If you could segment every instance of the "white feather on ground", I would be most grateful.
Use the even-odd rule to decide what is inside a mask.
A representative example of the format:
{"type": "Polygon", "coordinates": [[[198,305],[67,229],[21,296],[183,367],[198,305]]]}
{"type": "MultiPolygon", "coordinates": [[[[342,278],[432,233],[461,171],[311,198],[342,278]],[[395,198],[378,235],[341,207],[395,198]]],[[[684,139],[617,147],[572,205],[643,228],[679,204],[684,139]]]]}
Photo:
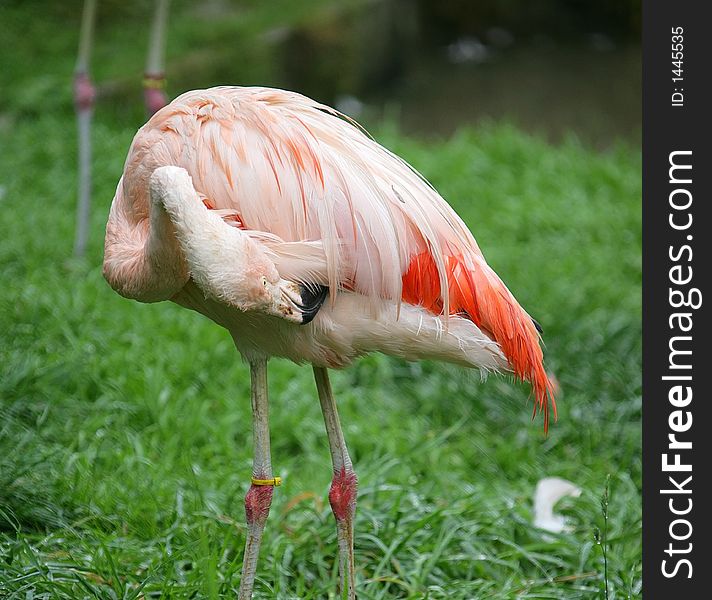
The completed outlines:
{"type": "Polygon", "coordinates": [[[548,477],[540,480],[537,484],[534,496],[534,525],[539,528],[548,531],[556,533],[561,533],[567,529],[565,517],[554,513],[554,508],[557,502],[561,499],[568,496],[573,497],[578,497],[581,493],[581,489],[571,482],[567,480],[557,477],[548,477]]]}

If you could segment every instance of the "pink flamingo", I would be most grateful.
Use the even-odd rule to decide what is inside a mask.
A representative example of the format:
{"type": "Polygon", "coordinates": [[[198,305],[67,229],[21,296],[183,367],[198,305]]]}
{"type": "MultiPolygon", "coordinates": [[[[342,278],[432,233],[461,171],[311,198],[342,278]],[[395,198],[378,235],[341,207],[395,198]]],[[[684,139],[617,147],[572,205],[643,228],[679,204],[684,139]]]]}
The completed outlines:
{"type": "Polygon", "coordinates": [[[483,370],[509,372],[532,383],[536,410],[543,410],[546,428],[554,390],[545,372],[536,324],[525,312],[485,260],[472,235],[454,211],[416,170],[373,140],[350,119],[297,93],[265,88],[221,87],[185,93],[152,117],[134,137],[110,212],[105,239],[104,274],[111,286],[123,296],[145,302],[169,300],[199,312],[229,330],[240,353],[250,363],[254,443],[253,481],[244,501],[248,528],[239,598],[251,598],[261,537],[278,477],[273,474],[270,453],[266,364],[271,356],[312,363],[334,469],[329,499],[337,525],[341,587],[349,598],[355,598],[353,527],[358,481],[346,447],[326,369],[345,367],[360,355],[377,351],[411,360],[437,359],[483,370]]]}

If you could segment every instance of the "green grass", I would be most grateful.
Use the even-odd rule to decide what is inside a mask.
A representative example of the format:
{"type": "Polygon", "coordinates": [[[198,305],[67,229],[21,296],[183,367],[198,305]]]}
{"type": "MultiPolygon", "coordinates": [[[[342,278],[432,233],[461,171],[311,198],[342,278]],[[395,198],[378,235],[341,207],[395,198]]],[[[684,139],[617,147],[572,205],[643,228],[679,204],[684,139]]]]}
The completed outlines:
{"type": "MultiPolygon", "coordinates": [[[[502,124],[491,124],[439,142],[405,139],[387,125],[375,128],[376,137],[420,169],[468,222],[490,262],[545,331],[547,365],[560,381],[559,420],[544,438],[541,420],[531,421],[527,387],[495,376],[482,384],[476,373],[436,363],[408,363],[375,355],[332,377],[345,431],[361,483],[356,526],[357,574],[360,598],[583,598],[604,596],[604,560],[595,533],[605,531],[609,597],[640,597],[641,573],[641,454],[640,157],[637,149],[621,145],[601,154],[570,138],[556,147],[502,124]],[[562,500],[558,509],[569,517],[571,531],[549,535],[532,527],[532,493],[539,478],[554,475],[568,478],[584,489],[581,498],[562,500]],[[610,473],[606,525],[600,506],[610,473]]],[[[245,531],[242,503],[252,465],[249,375],[225,331],[197,315],[170,304],[143,305],[120,298],[101,279],[102,232],[111,199],[140,111],[100,106],[96,114],[92,238],[86,261],[71,261],[75,203],[75,134],[69,97],[62,91],[50,110],[38,112],[20,91],[15,91],[0,118],[0,434],[0,598],[228,598],[238,587],[245,531]]],[[[336,587],[336,535],[326,497],[331,473],[328,450],[310,369],[274,360],[270,365],[273,461],[285,484],[277,490],[262,549],[255,595],[262,598],[333,598],[336,587]]],[[[72,62],[52,43],[30,60],[30,49],[14,48],[19,61],[46,59],[52,73],[37,76],[60,84],[72,62]]],[[[27,15],[19,8],[13,13],[18,23],[27,15]]]]}

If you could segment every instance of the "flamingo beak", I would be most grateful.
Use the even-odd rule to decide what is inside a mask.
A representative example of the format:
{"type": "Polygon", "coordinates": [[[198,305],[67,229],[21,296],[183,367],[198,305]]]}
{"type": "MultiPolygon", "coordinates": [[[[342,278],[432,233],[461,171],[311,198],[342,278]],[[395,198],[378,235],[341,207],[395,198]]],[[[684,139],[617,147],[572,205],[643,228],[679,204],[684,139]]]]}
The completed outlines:
{"type": "Polygon", "coordinates": [[[298,306],[302,314],[302,325],[308,324],[314,319],[327,297],[329,292],[329,288],[321,285],[309,285],[299,284],[299,288],[301,299],[298,306]]]}

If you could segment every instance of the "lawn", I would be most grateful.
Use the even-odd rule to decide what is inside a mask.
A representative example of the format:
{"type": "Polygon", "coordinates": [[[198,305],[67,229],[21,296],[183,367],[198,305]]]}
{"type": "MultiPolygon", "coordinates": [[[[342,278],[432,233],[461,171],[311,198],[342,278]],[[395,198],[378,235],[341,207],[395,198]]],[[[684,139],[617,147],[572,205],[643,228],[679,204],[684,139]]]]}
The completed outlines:
{"type": "MultiPolygon", "coordinates": [[[[481,383],[478,373],[435,363],[408,363],[374,354],[332,377],[347,440],[361,481],[356,526],[356,563],[359,598],[592,598],[608,592],[611,598],[640,597],[641,573],[641,284],[640,149],[620,143],[601,153],[570,137],[555,146],[500,123],[461,131],[450,139],[425,141],[403,137],[391,123],[373,126],[373,135],[424,173],[472,229],[490,263],[544,329],[547,365],[560,383],[559,418],[545,437],[540,417],[532,422],[528,387],[497,376],[481,383]],[[563,476],[583,489],[581,497],[564,499],[556,509],[568,517],[570,530],[554,535],[533,527],[532,494],[539,478],[563,476]]],[[[75,204],[75,129],[68,87],[73,37],[60,34],[35,51],[12,33],[14,57],[0,84],[10,98],[0,110],[0,444],[0,598],[229,598],[238,587],[245,533],[243,502],[252,465],[249,374],[226,332],[200,316],[170,304],[143,305],[118,297],[101,278],[103,226],[140,110],[99,106],[95,119],[94,200],[90,246],[85,261],[71,260],[75,204]],[[17,63],[41,65],[46,60],[47,70],[22,78],[17,63]],[[36,108],[50,90],[47,111],[36,108]],[[8,86],[11,77],[27,85],[8,86]]],[[[272,452],[276,473],[282,477],[264,537],[255,596],[262,598],[334,598],[337,580],[336,535],[326,495],[332,470],[311,370],[276,360],[270,363],[272,452]]],[[[29,24],[25,8],[6,10],[39,37],[52,31],[46,23],[29,24]]]]}

